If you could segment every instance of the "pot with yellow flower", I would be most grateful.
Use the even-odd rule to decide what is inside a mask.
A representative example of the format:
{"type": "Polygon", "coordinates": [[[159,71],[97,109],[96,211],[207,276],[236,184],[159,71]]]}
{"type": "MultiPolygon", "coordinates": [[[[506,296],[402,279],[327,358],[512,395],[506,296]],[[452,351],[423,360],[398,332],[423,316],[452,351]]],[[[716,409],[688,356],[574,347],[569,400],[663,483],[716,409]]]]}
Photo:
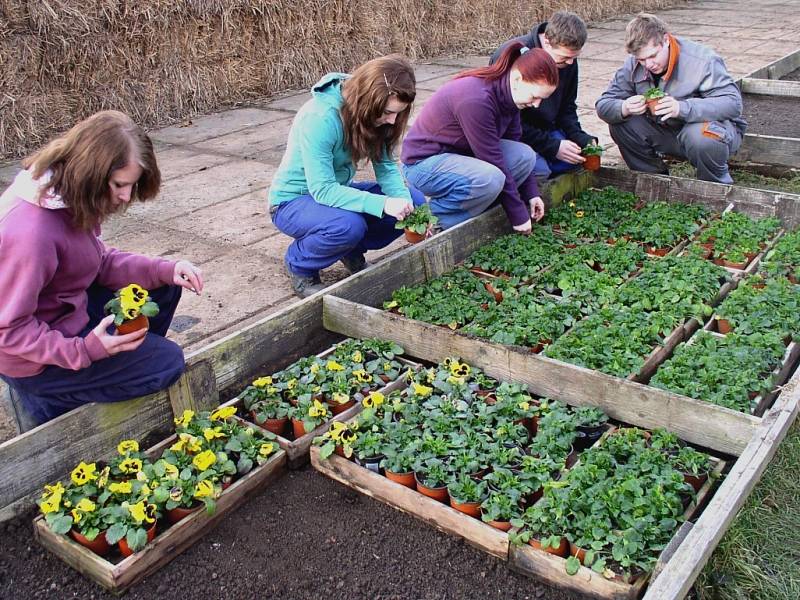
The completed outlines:
{"type": "Polygon", "coordinates": [[[332,414],[327,405],[316,399],[304,399],[298,402],[290,414],[293,428],[294,438],[296,440],[313,431],[322,424],[331,419],[332,414]]]}
{"type": "Polygon", "coordinates": [[[360,389],[364,388],[369,389],[369,385],[373,379],[365,370],[356,370],[349,376],[345,373],[335,373],[332,379],[321,386],[326,401],[331,411],[334,416],[340,414],[355,405],[356,401],[354,395],[360,389]]]}
{"type": "Polygon", "coordinates": [[[104,309],[105,313],[115,315],[114,323],[119,334],[123,335],[141,329],[145,329],[149,327],[148,317],[155,317],[159,311],[159,307],[150,297],[147,290],[136,284],[129,284],[128,286],[116,291],[114,297],[105,304],[104,309]]]}
{"type": "Polygon", "coordinates": [[[259,377],[253,381],[251,385],[247,387],[241,395],[245,409],[249,412],[251,417],[256,424],[279,436],[285,436],[289,420],[289,414],[293,406],[284,400],[278,387],[274,385],[272,377],[259,377]]]}
{"type": "Polygon", "coordinates": [[[119,504],[110,504],[106,511],[106,519],[110,524],[106,534],[106,538],[109,544],[117,544],[122,555],[126,557],[141,550],[156,537],[157,519],[159,515],[157,506],[142,499],[137,501],[132,499],[123,501],[119,504]]]}
{"type": "Polygon", "coordinates": [[[357,423],[345,423],[338,421],[334,421],[329,424],[329,429],[321,436],[316,437],[313,441],[314,445],[320,446],[320,459],[324,460],[330,457],[334,453],[344,458],[351,458],[354,450],[353,446],[357,438],[357,423]]]}
{"type": "MultiPolygon", "coordinates": [[[[164,453],[163,461],[178,469],[177,477],[166,479],[159,485],[154,496],[156,502],[164,502],[168,519],[173,525],[205,505],[208,513],[213,515],[215,508],[215,500],[221,492],[221,486],[217,483],[222,475],[213,467],[227,458],[224,452],[221,457],[211,449],[194,454],[189,465],[171,450],[164,453]]],[[[164,469],[174,474],[174,470],[162,465],[164,469]]],[[[222,471],[227,473],[232,470],[223,466],[222,471]]]]}
{"type": "Polygon", "coordinates": [[[123,440],[117,446],[117,455],[109,462],[110,478],[114,481],[120,481],[128,479],[135,476],[141,470],[146,458],[144,454],[139,452],[139,445],[137,441],[133,440],[123,440]]]}

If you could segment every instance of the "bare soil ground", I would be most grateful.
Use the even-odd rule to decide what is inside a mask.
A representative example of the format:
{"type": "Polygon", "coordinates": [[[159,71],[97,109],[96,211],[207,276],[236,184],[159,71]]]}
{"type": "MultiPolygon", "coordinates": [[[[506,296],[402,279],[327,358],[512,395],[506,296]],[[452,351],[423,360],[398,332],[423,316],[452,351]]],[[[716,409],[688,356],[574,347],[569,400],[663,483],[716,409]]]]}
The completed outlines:
{"type": "Polygon", "coordinates": [[[787,137],[800,137],[800,122],[797,118],[797,112],[800,107],[800,99],[749,94],[744,94],[744,116],[748,124],[747,131],[749,133],[787,137]]]}

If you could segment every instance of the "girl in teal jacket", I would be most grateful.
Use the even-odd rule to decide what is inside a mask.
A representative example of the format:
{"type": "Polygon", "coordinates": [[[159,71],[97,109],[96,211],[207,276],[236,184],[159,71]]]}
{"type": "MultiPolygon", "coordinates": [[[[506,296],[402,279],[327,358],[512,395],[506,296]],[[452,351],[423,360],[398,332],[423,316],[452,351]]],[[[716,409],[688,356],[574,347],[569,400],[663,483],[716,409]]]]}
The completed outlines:
{"type": "Polygon", "coordinates": [[[298,111],[290,131],[286,151],[268,193],[268,198],[273,222],[278,229],[295,239],[286,252],[285,263],[295,293],[303,298],[322,289],[318,272],[340,260],[353,273],[366,267],[364,252],[385,247],[402,233],[393,226],[425,200],[421,193],[406,186],[392,155],[405,129],[415,95],[415,77],[411,64],[398,54],[372,60],[359,67],[352,75],[329,73],[312,88],[312,98],[298,111]],[[364,160],[371,161],[377,181],[353,183],[357,165],[364,160]]]}

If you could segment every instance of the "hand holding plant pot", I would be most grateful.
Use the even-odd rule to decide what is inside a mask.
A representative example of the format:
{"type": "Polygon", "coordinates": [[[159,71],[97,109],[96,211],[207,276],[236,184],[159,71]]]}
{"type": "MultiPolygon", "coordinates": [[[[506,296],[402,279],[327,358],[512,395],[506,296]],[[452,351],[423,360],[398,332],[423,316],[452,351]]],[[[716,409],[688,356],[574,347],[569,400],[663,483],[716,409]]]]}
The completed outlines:
{"type": "Polygon", "coordinates": [[[596,171],[600,168],[601,160],[601,156],[604,150],[602,146],[598,144],[589,143],[582,149],[581,153],[585,158],[582,167],[588,171],[596,171]]]}
{"type": "Polygon", "coordinates": [[[115,297],[105,304],[104,311],[108,314],[113,314],[118,334],[123,335],[141,329],[147,329],[149,325],[148,317],[155,317],[159,311],[159,307],[150,297],[147,290],[136,284],[131,284],[115,292],[115,297]]]}
{"type": "Polygon", "coordinates": [[[656,116],[656,107],[660,100],[666,96],[665,92],[659,88],[654,87],[649,89],[643,94],[647,108],[651,115],[656,116]]]}
{"type": "Polygon", "coordinates": [[[418,243],[431,236],[433,227],[438,222],[438,218],[431,213],[430,205],[426,203],[415,208],[412,213],[396,223],[395,229],[405,229],[405,236],[408,241],[413,244],[418,243]]]}

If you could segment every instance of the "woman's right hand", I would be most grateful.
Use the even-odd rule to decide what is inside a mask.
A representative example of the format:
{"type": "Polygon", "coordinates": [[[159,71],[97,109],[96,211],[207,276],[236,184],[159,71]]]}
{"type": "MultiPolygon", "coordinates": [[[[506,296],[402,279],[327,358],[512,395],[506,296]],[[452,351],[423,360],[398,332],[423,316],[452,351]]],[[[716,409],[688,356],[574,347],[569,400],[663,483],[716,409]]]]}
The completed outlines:
{"type": "Polygon", "coordinates": [[[404,198],[392,197],[387,197],[384,206],[384,213],[398,220],[402,220],[412,212],[414,208],[413,204],[408,200],[404,198]]]}
{"type": "Polygon", "coordinates": [[[524,235],[529,235],[532,230],[532,226],[530,218],[529,220],[519,225],[514,225],[513,230],[524,235]]]}
{"type": "Polygon", "coordinates": [[[105,349],[110,357],[121,352],[129,351],[137,349],[143,342],[147,333],[147,329],[140,329],[131,333],[122,335],[116,335],[110,334],[106,331],[112,324],[114,319],[114,315],[109,315],[102,320],[93,330],[93,332],[105,349]]]}

